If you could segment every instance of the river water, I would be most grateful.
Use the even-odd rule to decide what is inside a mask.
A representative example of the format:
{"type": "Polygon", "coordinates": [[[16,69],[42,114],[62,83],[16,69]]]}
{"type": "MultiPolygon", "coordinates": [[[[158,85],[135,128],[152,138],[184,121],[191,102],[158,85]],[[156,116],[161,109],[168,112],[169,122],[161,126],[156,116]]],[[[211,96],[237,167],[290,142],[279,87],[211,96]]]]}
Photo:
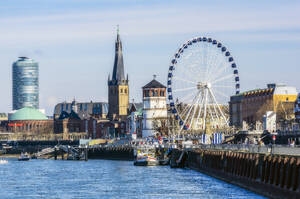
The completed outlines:
{"type": "Polygon", "coordinates": [[[91,160],[86,162],[82,161],[42,160],[44,159],[33,160],[26,162],[21,162],[16,159],[9,159],[8,164],[0,164],[0,199],[39,199],[43,198],[48,199],[56,199],[60,198],[67,199],[76,199],[121,198],[204,198],[210,198],[214,199],[223,198],[240,198],[263,198],[263,197],[238,187],[210,177],[195,171],[187,169],[172,169],[167,166],[163,167],[137,167],[133,166],[133,162],[127,161],[91,160]]]}

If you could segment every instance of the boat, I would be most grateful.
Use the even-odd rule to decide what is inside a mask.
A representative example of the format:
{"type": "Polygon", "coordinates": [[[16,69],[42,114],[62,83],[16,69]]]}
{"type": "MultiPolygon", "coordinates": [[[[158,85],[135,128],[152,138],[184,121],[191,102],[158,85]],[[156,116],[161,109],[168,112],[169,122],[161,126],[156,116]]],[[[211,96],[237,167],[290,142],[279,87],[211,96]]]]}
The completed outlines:
{"type": "Polygon", "coordinates": [[[1,159],[0,160],[0,164],[7,164],[9,162],[7,160],[1,159]]]}
{"type": "Polygon", "coordinates": [[[30,157],[27,153],[23,154],[25,153],[21,153],[20,158],[19,156],[18,161],[29,161],[30,159],[30,157]]]}
{"type": "Polygon", "coordinates": [[[134,163],[135,166],[155,166],[160,165],[160,163],[158,159],[153,154],[149,152],[144,152],[138,151],[134,163]]]}

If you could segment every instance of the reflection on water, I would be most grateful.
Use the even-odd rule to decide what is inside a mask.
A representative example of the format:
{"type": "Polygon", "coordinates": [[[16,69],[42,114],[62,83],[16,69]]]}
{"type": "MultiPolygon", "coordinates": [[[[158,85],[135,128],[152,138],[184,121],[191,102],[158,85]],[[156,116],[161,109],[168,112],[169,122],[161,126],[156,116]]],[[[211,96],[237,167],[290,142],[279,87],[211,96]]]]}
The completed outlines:
{"type": "Polygon", "coordinates": [[[164,167],[135,167],[131,161],[90,160],[87,162],[82,161],[40,160],[32,160],[28,162],[20,162],[15,159],[9,159],[8,164],[0,165],[0,199],[6,199],[11,198],[18,199],[31,198],[38,199],[43,198],[52,199],[57,198],[72,199],[89,198],[87,199],[110,198],[214,198],[264,198],[262,197],[233,185],[228,184],[195,171],[186,169],[170,169],[168,166],[164,167]]]}

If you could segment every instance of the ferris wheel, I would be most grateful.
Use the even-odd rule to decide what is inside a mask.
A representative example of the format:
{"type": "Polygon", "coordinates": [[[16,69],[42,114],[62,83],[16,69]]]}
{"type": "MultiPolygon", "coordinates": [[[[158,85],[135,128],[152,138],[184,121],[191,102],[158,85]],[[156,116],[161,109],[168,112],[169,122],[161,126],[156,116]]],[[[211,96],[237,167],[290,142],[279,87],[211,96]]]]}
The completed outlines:
{"type": "Polygon", "coordinates": [[[203,37],[196,37],[183,44],[177,51],[171,61],[171,65],[169,66],[167,87],[170,107],[175,119],[178,121],[180,132],[184,130],[204,131],[208,128],[215,129],[219,129],[228,127],[229,115],[228,103],[231,95],[239,94],[240,84],[239,72],[233,58],[227,48],[219,42],[211,38],[203,37]]]}

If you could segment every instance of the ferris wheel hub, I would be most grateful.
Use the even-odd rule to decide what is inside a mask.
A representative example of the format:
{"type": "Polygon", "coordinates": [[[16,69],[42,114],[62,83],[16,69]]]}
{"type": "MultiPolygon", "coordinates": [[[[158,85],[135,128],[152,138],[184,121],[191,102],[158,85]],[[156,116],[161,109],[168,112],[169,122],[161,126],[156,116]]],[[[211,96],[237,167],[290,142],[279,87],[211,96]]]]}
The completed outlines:
{"type": "Polygon", "coordinates": [[[202,82],[198,82],[197,84],[197,88],[198,90],[203,89],[211,88],[211,83],[207,82],[206,83],[202,82]]]}

